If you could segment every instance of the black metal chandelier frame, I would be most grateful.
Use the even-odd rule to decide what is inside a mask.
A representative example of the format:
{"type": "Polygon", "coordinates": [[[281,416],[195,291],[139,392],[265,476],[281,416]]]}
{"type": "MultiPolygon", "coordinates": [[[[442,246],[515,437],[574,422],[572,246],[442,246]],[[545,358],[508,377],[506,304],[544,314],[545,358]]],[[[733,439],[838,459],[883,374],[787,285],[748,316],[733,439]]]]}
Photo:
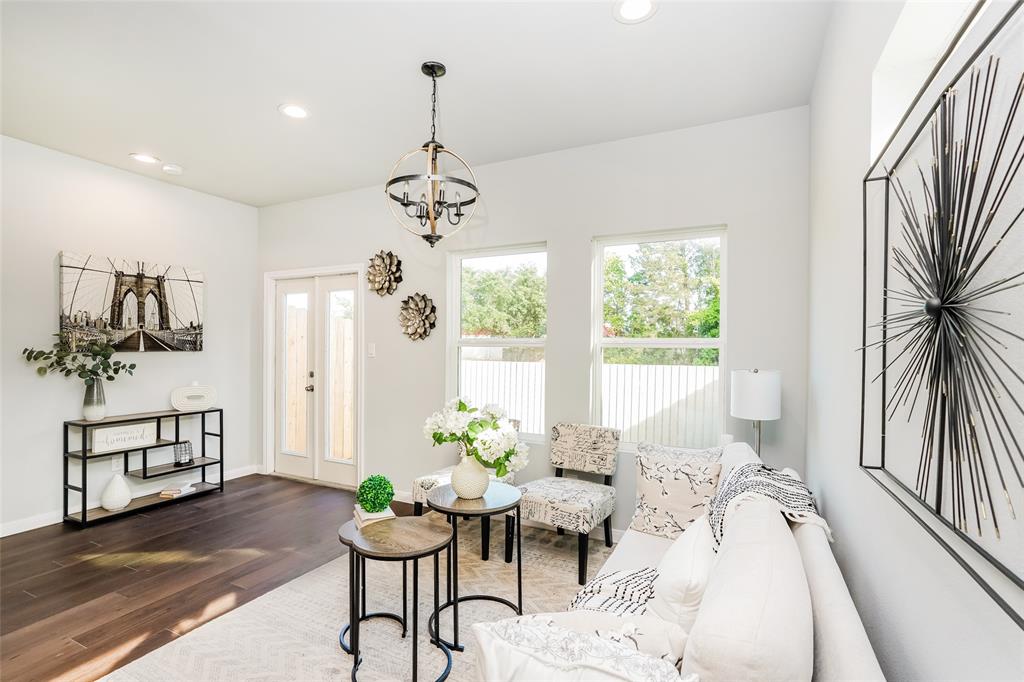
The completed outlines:
{"type": "Polygon", "coordinates": [[[442,238],[452,235],[471,220],[476,211],[480,194],[475,175],[465,159],[436,140],[437,96],[437,79],[445,75],[446,67],[439,62],[429,61],[421,65],[422,74],[430,76],[432,83],[430,139],[419,147],[402,155],[394,165],[385,186],[389,209],[402,227],[425,240],[433,248],[442,238]],[[459,163],[469,175],[469,180],[439,171],[439,162],[443,155],[448,155],[459,163]],[[399,169],[410,159],[421,153],[426,156],[426,172],[398,175],[399,169]],[[419,198],[410,198],[410,183],[426,183],[425,191],[421,192],[419,198]],[[443,235],[439,228],[445,223],[454,228],[443,235]],[[461,189],[467,190],[469,194],[463,198],[461,189]],[[455,186],[455,192],[449,192],[449,185],[455,186]],[[428,227],[430,232],[421,232],[428,227]],[[414,229],[417,224],[420,230],[414,229]]]}

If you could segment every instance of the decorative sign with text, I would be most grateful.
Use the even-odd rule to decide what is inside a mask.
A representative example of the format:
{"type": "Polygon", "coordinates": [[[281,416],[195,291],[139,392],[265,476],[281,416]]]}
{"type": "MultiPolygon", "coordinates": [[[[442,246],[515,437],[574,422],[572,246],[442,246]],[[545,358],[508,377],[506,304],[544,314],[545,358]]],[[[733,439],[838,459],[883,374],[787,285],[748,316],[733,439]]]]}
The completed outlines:
{"type": "Polygon", "coordinates": [[[157,440],[156,433],[156,421],[133,424],[123,425],[93,429],[93,453],[98,454],[121,451],[128,449],[139,448],[155,444],[157,440]]]}

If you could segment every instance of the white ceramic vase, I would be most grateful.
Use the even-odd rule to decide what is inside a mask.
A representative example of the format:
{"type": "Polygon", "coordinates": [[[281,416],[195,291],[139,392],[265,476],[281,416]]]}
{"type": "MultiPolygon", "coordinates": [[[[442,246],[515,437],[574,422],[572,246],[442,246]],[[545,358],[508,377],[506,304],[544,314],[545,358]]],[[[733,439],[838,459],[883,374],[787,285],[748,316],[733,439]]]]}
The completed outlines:
{"type": "Polygon", "coordinates": [[[101,496],[100,502],[102,507],[108,511],[116,511],[122,509],[128,505],[132,499],[131,492],[125,479],[121,474],[114,474],[104,489],[101,496]]]}
{"type": "Polygon", "coordinates": [[[487,469],[474,457],[463,455],[459,464],[454,468],[451,478],[451,484],[454,491],[461,499],[476,499],[482,497],[489,486],[490,478],[487,469]]]}

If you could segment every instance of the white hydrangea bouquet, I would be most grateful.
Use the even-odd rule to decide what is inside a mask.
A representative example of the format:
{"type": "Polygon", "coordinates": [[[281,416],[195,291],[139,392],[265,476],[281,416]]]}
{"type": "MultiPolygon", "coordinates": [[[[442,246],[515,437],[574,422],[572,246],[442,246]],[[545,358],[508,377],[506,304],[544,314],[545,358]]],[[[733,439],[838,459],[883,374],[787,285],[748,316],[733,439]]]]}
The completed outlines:
{"type": "Polygon", "coordinates": [[[482,466],[495,470],[495,475],[500,478],[510,472],[520,471],[528,464],[529,447],[519,442],[517,430],[505,416],[504,410],[495,405],[488,405],[481,409],[474,407],[464,399],[456,398],[447,403],[444,408],[429,417],[424,426],[424,436],[436,446],[448,443],[459,443],[465,456],[475,459],[482,466]]]}

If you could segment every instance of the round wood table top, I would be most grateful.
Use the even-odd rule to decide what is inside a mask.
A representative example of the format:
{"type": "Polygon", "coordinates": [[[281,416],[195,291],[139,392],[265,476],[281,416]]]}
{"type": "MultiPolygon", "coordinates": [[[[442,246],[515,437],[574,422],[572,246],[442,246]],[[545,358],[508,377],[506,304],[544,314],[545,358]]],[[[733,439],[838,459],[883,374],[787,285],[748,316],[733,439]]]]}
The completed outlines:
{"type": "Polygon", "coordinates": [[[360,555],[379,560],[402,560],[419,558],[433,554],[449,544],[452,537],[452,528],[443,520],[430,515],[415,517],[398,517],[372,523],[360,529],[356,527],[354,519],[340,526],[338,533],[340,542],[353,549],[360,555]]]}
{"type": "Polygon", "coordinates": [[[497,514],[511,510],[520,505],[521,493],[518,488],[501,482],[492,480],[483,496],[475,499],[466,499],[458,497],[450,484],[436,487],[428,491],[427,498],[428,507],[441,512],[466,516],[487,516],[497,514]]]}

